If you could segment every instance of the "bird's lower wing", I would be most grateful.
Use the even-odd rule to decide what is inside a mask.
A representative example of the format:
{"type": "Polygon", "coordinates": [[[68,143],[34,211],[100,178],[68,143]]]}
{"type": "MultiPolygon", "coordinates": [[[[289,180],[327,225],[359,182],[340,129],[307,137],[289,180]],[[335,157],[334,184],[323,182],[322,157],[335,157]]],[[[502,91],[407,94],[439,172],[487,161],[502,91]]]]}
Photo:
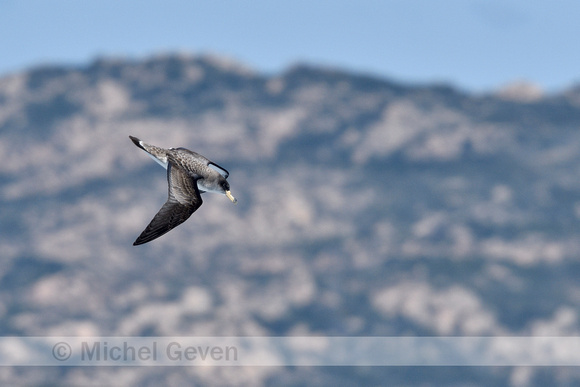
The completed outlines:
{"type": "Polygon", "coordinates": [[[149,242],[163,235],[187,220],[202,204],[202,200],[199,192],[197,188],[197,182],[179,168],[173,167],[170,162],[168,170],[169,195],[168,199],[146,228],[136,240],[133,245],[138,245],[149,242]]]}
{"type": "Polygon", "coordinates": [[[189,218],[196,208],[192,206],[187,206],[171,200],[168,200],[162,207],[149,224],[132,245],[138,245],[149,242],[165,234],[189,218]]]}

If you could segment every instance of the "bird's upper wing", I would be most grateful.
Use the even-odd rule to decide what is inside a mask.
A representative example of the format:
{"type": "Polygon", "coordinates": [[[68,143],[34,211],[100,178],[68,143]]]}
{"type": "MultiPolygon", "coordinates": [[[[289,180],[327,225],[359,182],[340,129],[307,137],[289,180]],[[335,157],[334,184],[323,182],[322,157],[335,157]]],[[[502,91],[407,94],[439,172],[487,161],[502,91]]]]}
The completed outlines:
{"type": "Polygon", "coordinates": [[[181,169],[169,163],[167,171],[169,190],[168,199],[146,228],[136,240],[133,245],[139,245],[153,240],[163,235],[187,220],[202,204],[202,200],[198,189],[196,180],[194,179],[181,169]]]}
{"type": "Polygon", "coordinates": [[[201,155],[188,149],[184,148],[171,148],[175,153],[168,155],[168,159],[172,162],[178,165],[190,163],[192,158],[195,163],[207,166],[217,172],[225,178],[229,177],[229,172],[224,168],[201,155]],[[182,154],[187,154],[186,158],[181,157],[182,154]]]}

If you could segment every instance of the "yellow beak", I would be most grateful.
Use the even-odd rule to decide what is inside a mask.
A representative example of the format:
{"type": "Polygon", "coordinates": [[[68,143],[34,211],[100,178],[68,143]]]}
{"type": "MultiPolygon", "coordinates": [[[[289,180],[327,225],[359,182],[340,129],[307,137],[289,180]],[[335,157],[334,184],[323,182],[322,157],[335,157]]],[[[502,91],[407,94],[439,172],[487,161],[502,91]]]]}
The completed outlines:
{"type": "Polygon", "coordinates": [[[237,199],[233,196],[229,190],[227,191],[225,192],[227,193],[225,193],[228,198],[235,204],[237,203],[237,199]]]}

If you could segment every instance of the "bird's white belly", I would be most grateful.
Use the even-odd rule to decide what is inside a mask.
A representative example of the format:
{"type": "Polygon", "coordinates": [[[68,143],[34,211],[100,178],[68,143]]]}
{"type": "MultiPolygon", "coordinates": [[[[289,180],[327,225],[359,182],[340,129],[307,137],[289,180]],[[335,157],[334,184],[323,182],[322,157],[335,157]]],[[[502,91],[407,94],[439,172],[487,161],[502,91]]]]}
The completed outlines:
{"type": "Polygon", "coordinates": [[[207,187],[202,183],[204,183],[203,180],[198,180],[197,183],[198,188],[200,191],[216,193],[223,193],[220,191],[218,191],[213,188],[209,187],[207,187]]]}

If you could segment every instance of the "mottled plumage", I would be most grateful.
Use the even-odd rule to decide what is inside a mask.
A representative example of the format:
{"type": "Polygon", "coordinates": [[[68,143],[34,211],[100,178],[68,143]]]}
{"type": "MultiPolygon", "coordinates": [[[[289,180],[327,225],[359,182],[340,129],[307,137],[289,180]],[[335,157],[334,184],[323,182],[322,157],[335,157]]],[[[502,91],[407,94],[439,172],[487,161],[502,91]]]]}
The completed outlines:
{"type": "Polygon", "coordinates": [[[201,155],[184,148],[172,148],[166,149],[147,144],[135,137],[129,136],[136,145],[147,152],[154,160],[167,169],[168,189],[168,199],[153,219],[132,245],[138,245],[149,242],[163,235],[187,220],[202,204],[201,193],[212,192],[225,194],[234,204],[238,201],[231,195],[229,184],[226,179],[229,175],[228,171],[201,155]]]}

